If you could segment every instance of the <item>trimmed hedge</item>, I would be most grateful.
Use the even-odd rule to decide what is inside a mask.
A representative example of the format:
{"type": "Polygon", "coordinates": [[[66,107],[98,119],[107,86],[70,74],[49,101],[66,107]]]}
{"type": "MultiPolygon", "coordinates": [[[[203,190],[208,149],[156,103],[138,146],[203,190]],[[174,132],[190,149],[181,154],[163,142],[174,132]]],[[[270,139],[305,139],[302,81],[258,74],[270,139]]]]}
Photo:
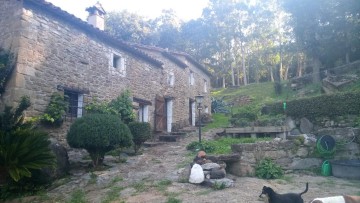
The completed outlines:
{"type": "Polygon", "coordinates": [[[151,138],[152,134],[151,128],[149,123],[145,122],[132,122],[128,124],[128,126],[133,136],[134,148],[136,154],[138,150],[139,148],[140,150],[141,145],[146,141],[151,138]]]}
{"type": "Polygon", "coordinates": [[[311,118],[327,116],[328,117],[332,117],[344,115],[348,114],[352,115],[356,115],[360,114],[360,92],[356,91],[358,92],[353,92],[333,94],[295,100],[285,102],[287,103],[286,113],[283,108],[283,102],[272,104],[266,106],[268,113],[273,115],[287,113],[285,114],[289,116],[296,118],[300,118],[304,117],[311,118]]]}
{"type": "Polygon", "coordinates": [[[87,150],[92,158],[93,164],[95,167],[102,164],[103,159],[106,152],[110,151],[118,147],[130,147],[132,144],[132,135],[129,129],[126,124],[122,123],[119,117],[115,115],[101,114],[88,114],[83,117],[76,120],[71,126],[69,131],[67,135],[67,141],[70,146],[74,148],[82,148],[87,150]]]}

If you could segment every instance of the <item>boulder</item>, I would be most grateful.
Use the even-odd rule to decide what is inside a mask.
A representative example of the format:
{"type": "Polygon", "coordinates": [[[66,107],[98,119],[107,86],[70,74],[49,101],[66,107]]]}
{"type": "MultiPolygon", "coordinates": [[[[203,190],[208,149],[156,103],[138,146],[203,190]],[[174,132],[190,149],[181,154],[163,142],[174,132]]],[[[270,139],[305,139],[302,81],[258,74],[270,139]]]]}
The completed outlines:
{"type": "Polygon", "coordinates": [[[56,166],[53,168],[45,168],[41,170],[42,176],[44,176],[44,178],[48,178],[49,180],[53,180],[64,176],[68,173],[70,165],[69,160],[68,154],[66,148],[62,145],[56,139],[50,138],[51,143],[50,147],[56,158],[56,166]]]}
{"type": "Polygon", "coordinates": [[[301,118],[300,123],[300,130],[301,132],[307,134],[305,133],[309,133],[313,131],[313,128],[314,126],[307,118],[303,117],[305,118],[301,118]]]}

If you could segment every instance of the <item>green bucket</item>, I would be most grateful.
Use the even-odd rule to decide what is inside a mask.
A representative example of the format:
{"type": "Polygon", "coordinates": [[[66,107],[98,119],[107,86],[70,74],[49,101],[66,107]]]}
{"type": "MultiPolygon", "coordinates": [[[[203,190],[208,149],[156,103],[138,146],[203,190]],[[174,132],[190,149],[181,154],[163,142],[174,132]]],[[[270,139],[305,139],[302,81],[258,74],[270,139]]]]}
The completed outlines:
{"type": "Polygon", "coordinates": [[[331,165],[329,161],[327,160],[323,162],[322,167],[321,174],[324,176],[330,176],[332,171],[331,169],[331,165]]]}

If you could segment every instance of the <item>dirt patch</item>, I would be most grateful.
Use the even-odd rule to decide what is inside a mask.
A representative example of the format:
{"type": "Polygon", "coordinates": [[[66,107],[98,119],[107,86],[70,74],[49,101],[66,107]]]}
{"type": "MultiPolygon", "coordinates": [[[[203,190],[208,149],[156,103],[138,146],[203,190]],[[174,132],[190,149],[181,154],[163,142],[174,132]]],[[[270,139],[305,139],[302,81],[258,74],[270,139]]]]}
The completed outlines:
{"type": "MultiPolygon", "coordinates": [[[[72,175],[66,179],[65,183],[61,184],[53,189],[48,191],[45,197],[39,197],[37,201],[32,200],[31,202],[65,202],[70,200],[75,191],[83,190],[83,197],[88,202],[125,202],[129,203],[142,202],[172,202],[168,200],[179,200],[182,202],[205,202],[209,203],[222,202],[241,202],[245,203],[249,202],[265,202],[259,195],[264,185],[272,187],[276,191],[280,193],[295,192],[302,192],[305,188],[306,182],[309,182],[309,191],[303,195],[305,203],[316,197],[332,196],[341,194],[360,195],[360,180],[349,180],[332,177],[325,177],[295,173],[290,173],[286,175],[284,179],[274,180],[265,180],[252,177],[236,177],[229,174],[226,176],[235,181],[234,187],[221,190],[215,190],[207,187],[186,183],[178,182],[179,171],[193,160],[194,154],[186,150],[186,145],[193,141],[197,140],[197,133],[191,133],[178,142],[168,143],[154,147],[148,148],[144,148],[142,155],[127,157],[126,163],[120,163],[117,157],[106,157],[105,162],[111,167],[102,171],[89,172],[80,169],[72,171],[72,175]]],[[[211,139],[214,133],[206,133],[203,139],[211,139]]],[[[22,202],[28,202],[24,198],[22,202]]],[[[83,165],[86,166],[86,160],[83,165]]]]}

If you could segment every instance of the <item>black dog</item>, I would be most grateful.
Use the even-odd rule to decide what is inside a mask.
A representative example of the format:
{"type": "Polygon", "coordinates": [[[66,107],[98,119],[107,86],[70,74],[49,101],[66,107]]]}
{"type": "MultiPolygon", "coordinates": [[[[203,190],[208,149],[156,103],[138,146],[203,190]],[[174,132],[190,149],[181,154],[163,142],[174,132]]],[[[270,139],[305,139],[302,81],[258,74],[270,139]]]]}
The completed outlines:
{"type": "Polygon", "coordinates": [[[264,194],[268,196],[268,202],[271,203],[302,203],[304,202],[301,196],[303,194],[307,192],[308,190],[308,183],[306,183],[306,189],[302,192],[298,194],[294,193],[281,194],[277,194],[272,188],[264,186],[262,190],[262,192],[259,197],[260,197],[264,194]]]}

